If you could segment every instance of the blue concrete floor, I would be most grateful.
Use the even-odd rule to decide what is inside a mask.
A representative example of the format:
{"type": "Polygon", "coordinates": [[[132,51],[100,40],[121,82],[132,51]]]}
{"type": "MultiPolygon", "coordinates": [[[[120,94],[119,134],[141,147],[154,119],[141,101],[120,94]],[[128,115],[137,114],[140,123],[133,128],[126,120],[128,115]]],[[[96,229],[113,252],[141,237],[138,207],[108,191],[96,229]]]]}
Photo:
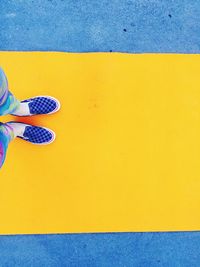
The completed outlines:
{"type": "MultiPolygon", "coordinates": [[[[104,0],[14,0],[0,0],[0,50],[30,51],[34,50],[49,51],[89,52],[100,51],[115,52],[115,51],[140,53],[147,52],[161,53],[165,52],[182,53],[200,53],[200,0],[112,0],[108,1],[104,0]]],[[[0,267],[10,267],[14,266],[25,267],[47,267],[56,266],[79,267],[155,267],[160,266],[165,267],[200,267],[200,232],[183,233],[140,233],[106,234],[55,235],[5,236],[0,236],[0,267]]]]}
{"type": "Polygon", "coordinates": [[[200,53],[200,0],[109,0],[19,0],[0,0],[0,50],[51,50],[75,52],[106,51],[139,52],[137,53],[148,52],[200,53]]]}
{"type": "Polygon", "coordinates": [[[6,267],[18,266],[21,267],[53,267],[57,266],[68,267],[153,267],[200,267],[200,232],[192,233],[144,233],[100,234],[62,235],[49,235],[27,236],[6,236],[0,238],[0,267],[6,267]]]}

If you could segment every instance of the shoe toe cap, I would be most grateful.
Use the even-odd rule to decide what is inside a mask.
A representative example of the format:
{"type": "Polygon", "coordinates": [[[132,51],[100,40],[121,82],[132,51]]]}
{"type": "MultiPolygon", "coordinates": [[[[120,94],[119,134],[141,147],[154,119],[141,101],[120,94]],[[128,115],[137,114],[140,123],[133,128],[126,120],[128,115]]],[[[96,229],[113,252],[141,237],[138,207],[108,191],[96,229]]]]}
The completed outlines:
{"type": "Polygon", "coordinates": [[[30,127],[26,127],[26,129],[24,133],[24,137],[28,139],[30,143],[31,142],[37,144],[50,143],[54,138],[53,132],[45,128],[41,127],[33,126],[28,126],[30,127]]]}
{"type": "Polygon", "coordinates": [[[29,107],[31,114],[46,114],[51,113],[57,110],[58,108],[58,104],[55,99],[44,97],[38,97],[34,99],[29,103],[29,107]]]}

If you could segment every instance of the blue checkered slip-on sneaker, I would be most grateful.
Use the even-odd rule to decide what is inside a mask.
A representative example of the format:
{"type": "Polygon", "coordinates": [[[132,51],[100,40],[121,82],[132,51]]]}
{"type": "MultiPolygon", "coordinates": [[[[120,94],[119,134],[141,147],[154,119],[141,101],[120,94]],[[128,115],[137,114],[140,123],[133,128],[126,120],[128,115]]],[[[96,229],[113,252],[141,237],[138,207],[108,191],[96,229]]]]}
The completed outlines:
{"type": "Polygon", "coordinates": [[[51,130],[47,128],[43,127],[35,126],[19,122],[8,122],[7,125],[11,127],[15,136],[33,144],[40,145],[46,145],[51,143],[55,140],[56,136],[56,134],[51,130]]]}
{"type": "Polygon", "coordinates": [[[49,96],[38,96],[25,100],[21,101],[19,107],[14,112],[12,115],[19,116],[31,116],[36,115],[51,114],[57,112],[60,108],[60,103],[56,98],[49,96]]]}

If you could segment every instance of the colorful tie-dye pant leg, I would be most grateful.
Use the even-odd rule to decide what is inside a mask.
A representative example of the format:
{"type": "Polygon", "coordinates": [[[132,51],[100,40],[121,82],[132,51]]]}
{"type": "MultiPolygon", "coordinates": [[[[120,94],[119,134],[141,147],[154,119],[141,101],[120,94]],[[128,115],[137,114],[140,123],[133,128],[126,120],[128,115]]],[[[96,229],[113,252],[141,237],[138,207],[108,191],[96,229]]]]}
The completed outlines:
{"type": "MultiPolygon", "coordinates": [[[[19,106],[20,102],[15,98],[9,90],[8,88],[8,84],[7,79],[2,69],[0,67],[0,115],[12,114],[19,106]]],[[[2,123],[0,123],[0,169],[3,164],[5,160],[6,153],[9,142],[13,139],[14,135],[11,128],[7,125],[2,123]]]]}

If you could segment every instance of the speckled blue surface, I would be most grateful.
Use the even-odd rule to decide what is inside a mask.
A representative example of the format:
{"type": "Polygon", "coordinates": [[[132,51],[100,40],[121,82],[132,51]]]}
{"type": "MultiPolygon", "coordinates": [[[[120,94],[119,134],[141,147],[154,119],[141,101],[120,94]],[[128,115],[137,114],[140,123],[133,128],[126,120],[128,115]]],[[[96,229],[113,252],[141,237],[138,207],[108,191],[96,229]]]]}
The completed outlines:
{"type": "Polygon", "coordinates": [[[94,0],[0,0],[0,50],[54,50],[76,52],[103,51],[144,52],[153,52],[196,53],[200,52],[200,0],[94,0]]]}
{"type": "Polygon", "coordinates": [[[200,233],[191,233],[143,233],[101,234],[61,235],[16,236],[6,236],[0,238],[0,267],[6,267],[18,266],[21,267],[59,267],[115,267],[200,267],[200,233]]]}
{"type": "MultiPolygon", "coordinates": [[[[140,53],[147,52],[200,53],[200,0],[113,0],[109,1],[103,0],[14,0],[0,0],[0,50],[11,50],[24,51],[37,50],[46,51],[50,50],[59,51],[79,52],[108,51],[135,52],[140,53]]],[[[109,234],[50,235],[0,236],[0,267],[61,267],[170,267],[200,267],[200,232],[181,233],[133,233],[109,234]]]]}

